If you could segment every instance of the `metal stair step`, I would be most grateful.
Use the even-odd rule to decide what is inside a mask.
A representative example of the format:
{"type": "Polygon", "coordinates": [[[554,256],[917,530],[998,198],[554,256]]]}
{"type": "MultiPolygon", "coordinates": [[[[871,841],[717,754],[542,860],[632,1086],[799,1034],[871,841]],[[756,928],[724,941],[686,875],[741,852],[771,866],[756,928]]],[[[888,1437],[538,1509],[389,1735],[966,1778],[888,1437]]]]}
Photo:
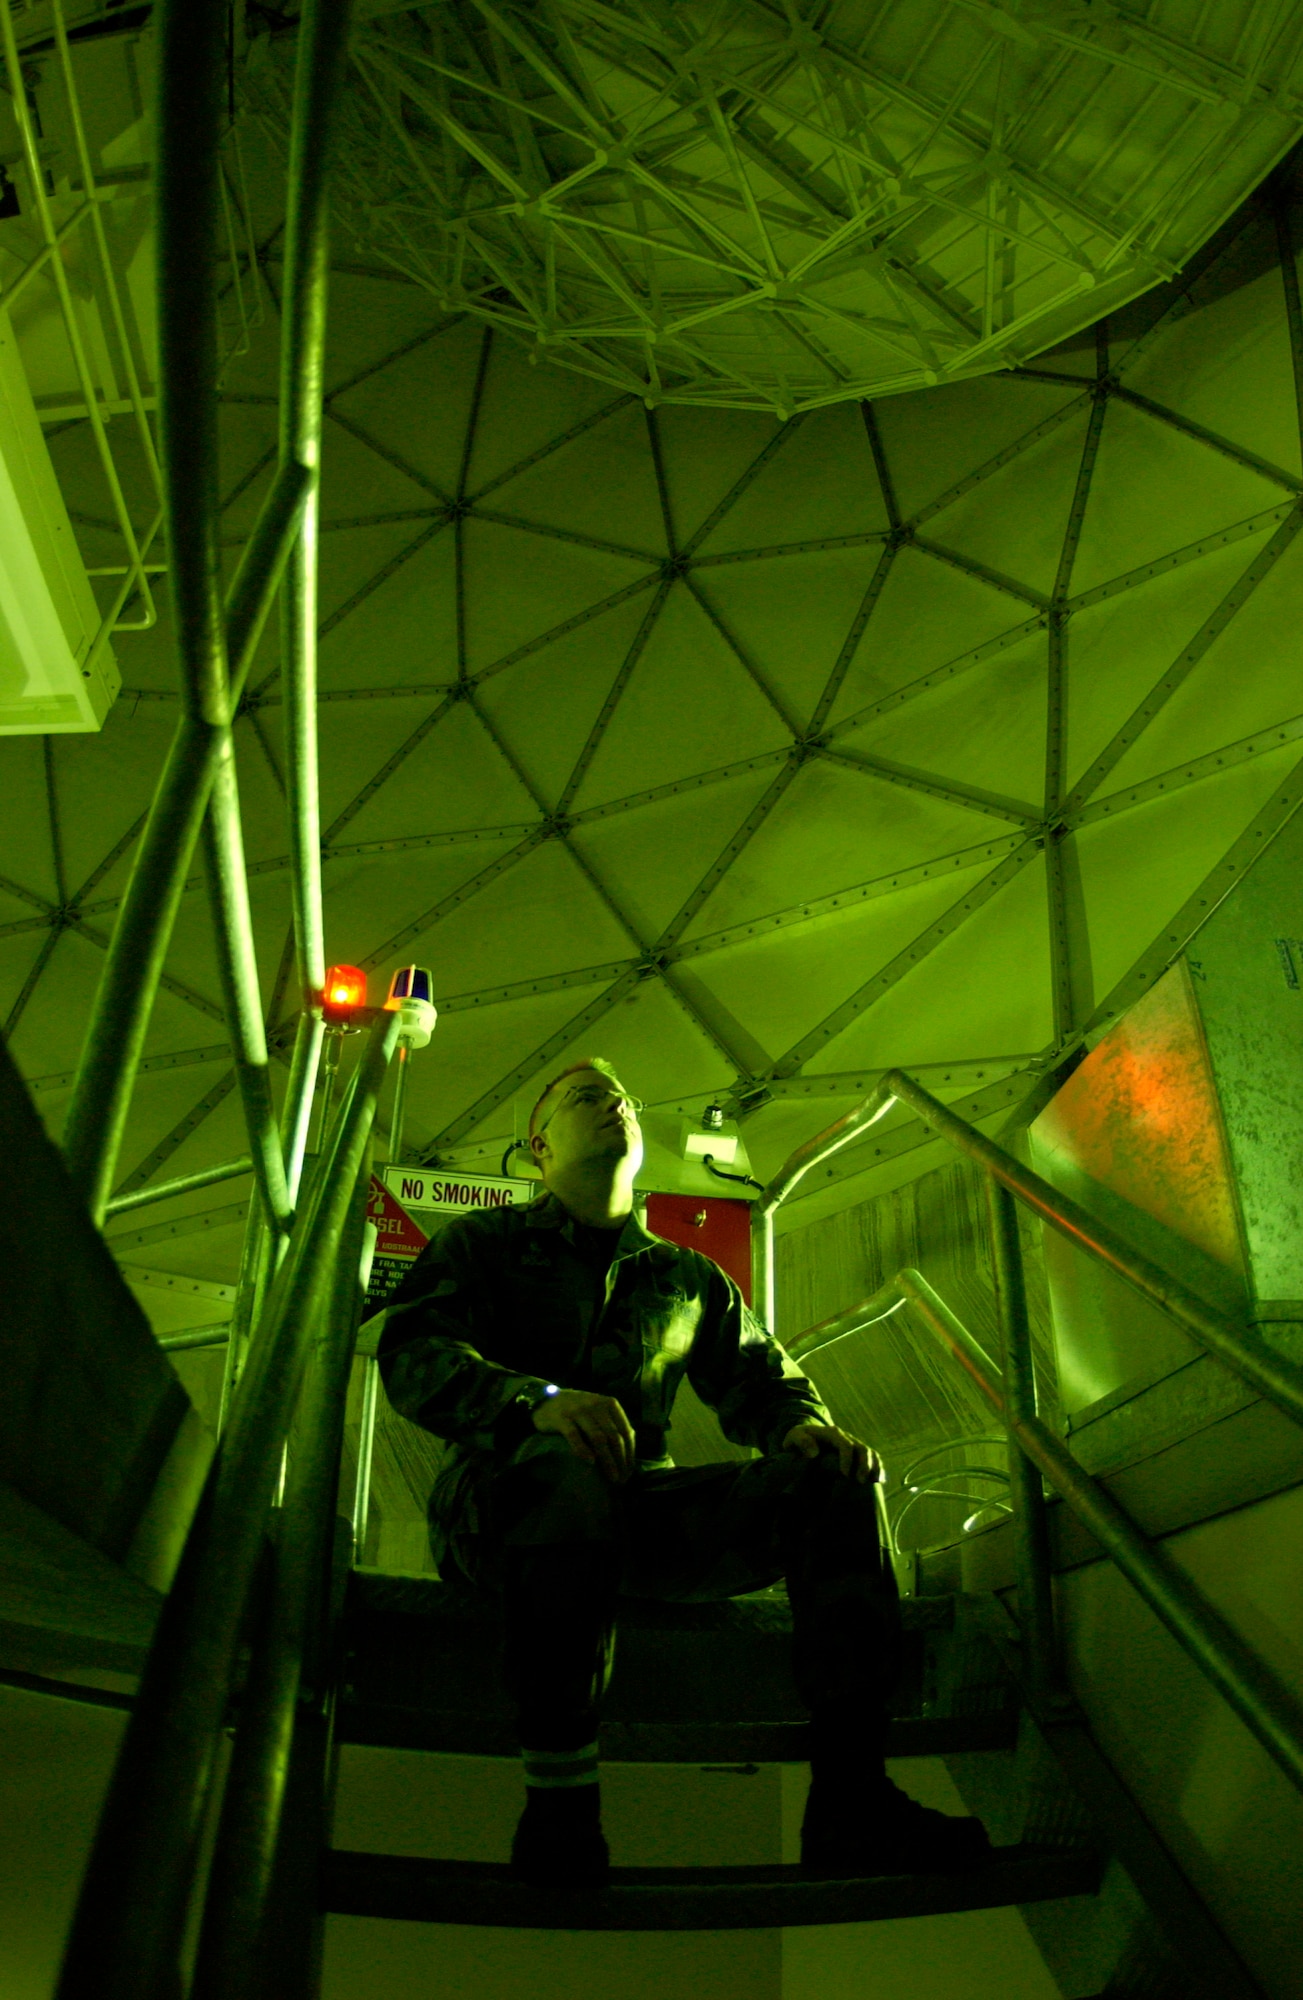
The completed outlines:
{"type": "MultiPolygon", "coordinates": [[[[499,1607],[492,1596],[427,1578],[354,1572],[345,1611],[342,1704],[349,1740],[489,1754],[510,1754],[510,1709],[500,1683],[499,1607]]],[[[617,1747],[648,1728],[733,1731],[801,1724],[806,1714],[792,1675],[790,1606],[784,1590],[776,1589],[716,1602],[692,1604],[621,1600],[614,1671],[602,1708],[609,1756],[632,1759],[634,1750],[617,1747]]],[[[903,1710],[922,1710],[924,1646],[947,1641],[956,1616],[953,1598],[906,1598],[901,1609],[906,1635],[903,1710]]],[[[750,1761],[757,1751],[713,1739],[684,1753],[683,1761],[750,1761]]],[[[1015,1705],[995,1686],[966,1706],[1000,1709],[1015,1705]]]]}
{"type": "Polygon", "coordinates": [[[530,1929],[598,1931],[763,1929],[864,1922],[999,1907],[1095,1894],[1102,1874],[1102,1858],[1092,1852],[1014,1848],[998,1849],[990,1865],[958,1875],[918,1875],[839,1880],[817,1877],[793,1866],[613,1869],[610,1888],[602,1892],[539,1890],[516,1882],[505,1865],[433,1860],[334,1850],[324,1858],[323,1903],[329,1913],[415,1922],[530,1929]]]}
{"type": "MultiPolygon", "coordinates": [[[[601,1750],[603,1761],[711,1765],[739,1765],[806,1761],[809,1754],[807,1726],[801,1721],[747,1722],[688,1721],[680,1723],[614,1721],[602,1719],[601,1750]]],[[[519,1743],[508,1718],[347,1701],[340,1702],[336,1731],[341,1742],[377,1747],[491,1757],[518,1757],[519,1743]]],[[[1016,1706],[973,1715],[902,1717],[890,1724],[886,1754],[892,1758],[945,1756],[962,1752],[1012,1748],[1018,1731],[1016,1706]]]]}

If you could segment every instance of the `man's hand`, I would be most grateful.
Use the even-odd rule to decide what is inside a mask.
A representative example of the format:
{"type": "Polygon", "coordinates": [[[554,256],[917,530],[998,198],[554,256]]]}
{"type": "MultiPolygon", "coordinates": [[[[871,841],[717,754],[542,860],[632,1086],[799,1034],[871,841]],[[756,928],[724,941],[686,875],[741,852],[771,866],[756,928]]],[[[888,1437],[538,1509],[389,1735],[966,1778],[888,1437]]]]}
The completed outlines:
{"type": "Polygon", "coordinates": [[[810,1421],[794,1426],[783,1439],[783,1448],[797,1453],[809,1459],[816,1459],[821,1453],[836,1451],[839,1457],[841,1474],[855,1477],[859,1483],[884,1481],[885,1475],[881,1460],[874,1449],[834,1425],[810,1421]]]}
{"type": "Polygon", "coordinates": [[[619,1401],[613,1397],[563,1388],[538,1405],[533,1412],[534,1427],[540,1432],[557,1432],[565,1438],[573,1454],[588,1463],[597,1465],[609,1482],[622,1484],[630,1477],[635,1461],[635,1434],[619,1401]]]}

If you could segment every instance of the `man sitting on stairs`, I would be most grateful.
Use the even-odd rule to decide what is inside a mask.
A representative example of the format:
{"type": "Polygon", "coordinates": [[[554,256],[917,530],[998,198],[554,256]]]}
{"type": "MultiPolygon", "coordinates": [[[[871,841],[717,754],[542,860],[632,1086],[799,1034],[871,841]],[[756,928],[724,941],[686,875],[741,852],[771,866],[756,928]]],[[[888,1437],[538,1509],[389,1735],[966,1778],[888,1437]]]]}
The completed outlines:
{"type": "Polygon", "coordinates": [[[602,1059],[569,1067],[548,1084],[530,1116],[529,1144],[545,1183],[538,1200],[461,1217],[427,1246],[390,1306],[379,1350],[380,1371],[394,1409],[455,1446],[431,1496],[432,1537],[440,1567],[502,1596],[507,1687],[517,1707],[527,1798],[511,1851],[517,1877],[542,1886],[600,1887],[609,1864],[600,1822],[597,1712],[609,1671],[618,1595],[698,1603],[760,1590],[785,1577],[793,1614],[795,1682],[810,1711],[811,1786],[802,1831],[802,1863],[838,1877],[964,1868],[990,1851],[982,1823],[921,1808],[887,1780],[883,1761],[887,1711],[900,1645],[895,1578],[880,1549],[873,1484],[882,1474],[875,1452],[835,1425],[812,1386],[744,1305],[737,1287],[708,1257],[649,1235],[633,1213],[633,1183],[643,1157],[638,1105],[602,1059]],[[732,1441],[760,1449],[755,1460],[675,1468],[665,1449],[675,1391],[684,1374],[732,1441]]]}

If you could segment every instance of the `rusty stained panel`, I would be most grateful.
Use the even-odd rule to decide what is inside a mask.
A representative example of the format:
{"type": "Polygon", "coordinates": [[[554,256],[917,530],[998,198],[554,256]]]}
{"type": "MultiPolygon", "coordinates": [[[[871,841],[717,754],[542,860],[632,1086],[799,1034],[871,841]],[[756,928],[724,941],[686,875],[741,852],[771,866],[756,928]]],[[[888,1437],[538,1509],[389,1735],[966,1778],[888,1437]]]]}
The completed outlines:
{"type": "MultiPolygon", "coordinates": [[[[1199,1013],[1186,965],[1179,961],[1098,1044],[1031,1127],[1033,1161],[1046,1177],[1220,1307],[1243,1311],[1245,1300],[1245,1259],[1227,1144],[1199,1013]]],[[[1191,1359],[1198,1349],[1171,1321],[1101,1265],[1046,1228],[1045,1253],[1054,1306],[1061,1396],[1065,1411],[1074,1415],[1126,1384],[1154,1381],[1191,1359]]]]}
{"type": "Polygon", "coordinates": [[[1269,1320],[1275,1308],[1294,1307],[1278,1316],[1294,1318],[1303,1299],[1303,814],[1296,814],[1221,906],[1192,946],[1193,988],[1204,1027],[1238,1190],[1256,1313],[1269,1320]]]}

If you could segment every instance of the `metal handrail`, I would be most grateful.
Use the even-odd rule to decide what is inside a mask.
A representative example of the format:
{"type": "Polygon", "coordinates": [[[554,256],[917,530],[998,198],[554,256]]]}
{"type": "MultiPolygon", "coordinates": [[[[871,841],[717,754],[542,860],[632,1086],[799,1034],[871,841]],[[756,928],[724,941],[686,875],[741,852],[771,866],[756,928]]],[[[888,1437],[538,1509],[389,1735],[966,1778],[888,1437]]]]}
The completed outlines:
{"type": "MultiPolygon", "coordinates": [[[[182,1945],[201,1829],[217,1769],[219,1744],[235,1679],[238,1640],[262,1550],[289,1427],[312,1340],[324,1317],[340,1265],[341,1238],[363,1165],[382,1083],[398,1037],[398,1016],[381,1014],[373,1027],[268,1302],[235,1396],[232,1413],[159,1623],[97,1832],[56,1996],[62,2000],[157,2000],[182,1945]]],[[[319,1426],[304,1448],[320,1453],[324,1439],[319,1426]]]]}
{"type": "Polygon", "coordinates": [[[995,1143],[899,1069],[887,1072],[860,1105],[795,1151],[752,1206],[753,1293],[760,1318],[773,1323],[773,1214],[807,1171],[864,1134],[898,1102],[906,1105],[950,1144],[973,1159],[993,1179],[1084,1252],[1105,1264],[1164,1312],[1195,1341],[1296,1422],[1303,1423],[1303,1369],[1272,1349],[1249,1325],[1211,1307],[1190,1288],[1140,1252],[1121,1235],[995,1143]]]}
{"type": "MultiPolygon", "coordinates": [[[[1058,1492],[1196,1665],[1294,1785],[1303,1791],[1303,1703],[1253,1651],[1160,1545],[1148,1538],[1102,1484],[1085,1471],[1037,1415],[1014,1196],[1157,1303],[1213,1353],[1266,1393],[1279,1385],[1229,1320],[1211,1309],[1072,1201],[970,1126],[901,1072],[892,1071],[859,1107],[799,1149],[764,1191],[752,1222],[773,1279],[773,1211],[805,1172],[868,1128],[894,1100],[906,1102],[953,1144],[979,1161],[988,1174],[997,1300],[1006,1363],[1003,1371],[919,1272],[907,1266],[867,1299],[793,1339],[787,1350],[794,1360],[810,1355],[909,1303],[999,1416],[1017,1449],[1010,1462],[1016,1586],[1030,1681],[1044,1699],[1059,1691],[1052,1589],[1052,1562],[1042,1479],[1058,1492]]],[[[1283,1363],[1285,1395],[1270,1397],[1292,1417],[1300,1414],[1296,1383],[1283,1363]]]]}
{"type": "Polygon", "coordinates": [[[1002,1387],[1005,1377],[919,1271],[906,1267],[893,1282],[1007,1426],[1025,1461],[1054,1487],[1212,1685],[1216,1687],[1292,1783],[1303,1791],[1303,1703],[1254,1653],[1167,1552],[1144,1533],[1101,1483],[1086,1472],[1037,1416],[1012,1412],[1002,1387]]]}

